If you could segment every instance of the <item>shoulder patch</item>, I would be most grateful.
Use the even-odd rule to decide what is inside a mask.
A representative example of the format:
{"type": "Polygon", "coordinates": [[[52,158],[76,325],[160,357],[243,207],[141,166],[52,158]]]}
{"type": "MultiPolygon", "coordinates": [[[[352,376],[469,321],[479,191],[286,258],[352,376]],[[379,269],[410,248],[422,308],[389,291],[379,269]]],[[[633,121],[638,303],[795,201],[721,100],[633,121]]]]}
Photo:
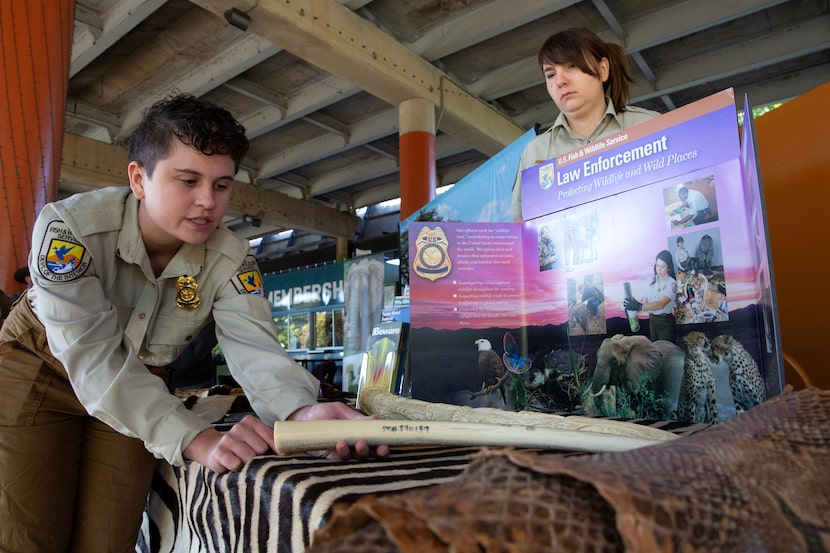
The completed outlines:
{"type": "Polygon", "coordinates": [[[83,275],[90,263],[90,256],[85,247],[79,242],[66,224],[61,221],[52,221],[48,225],[42,238],[38,255],[38,270],[41,276],[50,282],[66,282],[74,280],[83,275]]]}
{"type": "Polygon", "coordinates": [[[262,277],[259,271],[256,259],[253,255],[248,254],[232,279],[233,285],[240,294],[246,293],[261,296],[265,296],[265,289],[262,277]]]}

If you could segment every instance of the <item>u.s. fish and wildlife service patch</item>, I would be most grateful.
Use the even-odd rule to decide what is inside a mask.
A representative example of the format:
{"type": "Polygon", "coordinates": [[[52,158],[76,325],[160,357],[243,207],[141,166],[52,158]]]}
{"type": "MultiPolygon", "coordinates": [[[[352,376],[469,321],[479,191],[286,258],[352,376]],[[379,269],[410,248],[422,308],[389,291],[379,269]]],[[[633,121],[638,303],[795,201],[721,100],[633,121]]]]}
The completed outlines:
{"type": "Polygon", "coordinates": [[[240,266],[232,280],[234,286],[240,294],[245,293],[261,296],[265,296],[265,289],[262,277],[259,271],[255,256],[249,254],[240,266]]]}
{"type": "Polygon", "coordinates": [[[75,237],[67,225],[61,221],[51,221],[47,227],[41,242],[38,257],[38,269],[41,276],[50,282],[66,282],[74,280],[82,276],[89,266],[91,259],[85,248],[75,237]]]}

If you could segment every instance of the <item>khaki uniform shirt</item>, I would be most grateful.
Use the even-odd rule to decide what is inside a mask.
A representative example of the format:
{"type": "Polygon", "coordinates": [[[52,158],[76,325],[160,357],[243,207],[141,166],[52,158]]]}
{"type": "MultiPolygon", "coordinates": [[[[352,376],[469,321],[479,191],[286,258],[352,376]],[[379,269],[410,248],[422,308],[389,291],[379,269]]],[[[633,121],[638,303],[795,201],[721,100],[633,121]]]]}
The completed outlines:
{"type": "Polygon", "coordinates": [[[183,244],[159,278],[154,275],[138,226],[138,201],[127,186],[82,193],[46,206],[36,220],[29,265],[33,283],[28,295],[38,319],[44,324],[51,353],[64,364],[75,393],[90,415],[100,419],[119,432],[143,440],[148,450],[174,464],[183,464],[182,450],[209,424],[186,409],[144,365],[164,366],[174,360],[209,320],[215,319],[218,340],[235,379],[240,383],[257,414],[269,425],[299,408],[316,402],[319,382],[289,357],[279,344],[259,270],[246,242],[222,226],[202,245],[183,244]],[[199,307],[177,306],[177,298],[188,300],[188,290],[177,290],[178,277],[191,275],[198,284],[199,307]]]}
{"type": "Polygon", "coordinates": [[[606,98],[607,106],[606,112],[595,128],[590,137],[584,137],[571,130],[564,115],[560,113],[553,125],[549,130],[533,138],[526,146],[522,155],[513,188],[510,213],[514,221],[522,221],[521,196],[521,175],[523,170],[592,142],[598,139],[639,124],[661,114],[657,112],[629,105],[622,113],[617,113],[610,98],[606,98]]]}

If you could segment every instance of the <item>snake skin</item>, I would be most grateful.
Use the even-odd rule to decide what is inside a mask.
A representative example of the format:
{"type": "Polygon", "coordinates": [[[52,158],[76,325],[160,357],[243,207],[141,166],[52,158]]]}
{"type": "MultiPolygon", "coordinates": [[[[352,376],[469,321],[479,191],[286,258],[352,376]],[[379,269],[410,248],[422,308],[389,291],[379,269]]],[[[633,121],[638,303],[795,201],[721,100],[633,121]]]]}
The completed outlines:
{"type": "Polygon", "coordinates": [[[802,552],[830,551],[830,390],[807,389],[796,392],[788,391],[721,424],[680,439],[622,453],[578,454],[567,455],[529,450],[491,449],[478,456],[459,478],[442,485],[379,498],[365,497],[350,507],[338,509],[328,523],[313,537],[311,552],[372,552],[493,551],[518,552],[567,551],[802,552]]]}

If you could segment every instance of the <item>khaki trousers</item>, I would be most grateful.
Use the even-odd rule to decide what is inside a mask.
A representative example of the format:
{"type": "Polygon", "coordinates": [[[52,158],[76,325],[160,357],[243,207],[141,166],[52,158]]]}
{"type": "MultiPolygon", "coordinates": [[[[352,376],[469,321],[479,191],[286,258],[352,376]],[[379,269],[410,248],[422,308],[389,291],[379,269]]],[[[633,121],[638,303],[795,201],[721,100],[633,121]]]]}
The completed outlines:
{"type": "Polygon", "coordinates": [[[650,341],[665,340],[672,342],[676,342],[676,320],[673,314],[667,314],[657,315],[649,314],[650,341]]]}
{"type": "Polygon", "coordinates": [[[0,553],[82,553],[133,552],[152,478],[155,460],[140,440],[126,437],[88,414],[77,399],[61,363],[51,355],[43,327],[25,299],[17,303],[0,331],[0,553]]]}

